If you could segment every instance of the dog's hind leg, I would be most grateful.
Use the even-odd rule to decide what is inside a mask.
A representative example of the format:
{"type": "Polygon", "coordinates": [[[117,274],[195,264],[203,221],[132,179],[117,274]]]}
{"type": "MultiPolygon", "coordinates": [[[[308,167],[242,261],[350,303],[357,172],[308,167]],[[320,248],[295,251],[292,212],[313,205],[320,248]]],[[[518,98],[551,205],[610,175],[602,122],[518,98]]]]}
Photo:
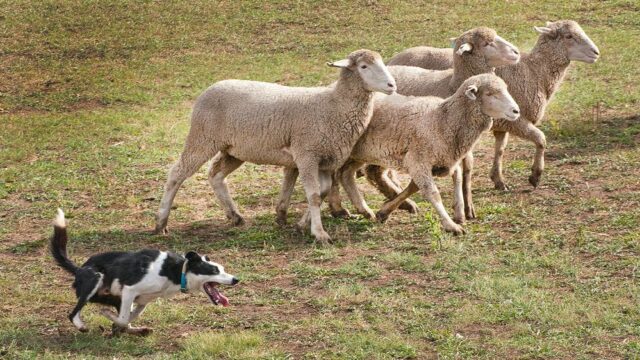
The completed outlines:
{"type": "Polygon", "coordinates": [[[72,322],[80,331],[84,332],[88,330],[81,318],[80,313],[82,309],[86,304],[96,293],[103,284],[103,274],[97,272],[93,269],[88,267],[84,267],[78,270],[74,284],[78,300],[77,304],[73,310],[69,315],[69,318],[72,322]]]}
{"type": "Polygon", "coordinates": [[[102,314],[109,319],[114,322],[114,325],[121,328],[127,328],[130,321],[133,303],[137,295],[130,287],[125,285],[122,290],[121,301],[119,312],[117,317],[114,313],[107,309],[103,309],[102,314]]]}

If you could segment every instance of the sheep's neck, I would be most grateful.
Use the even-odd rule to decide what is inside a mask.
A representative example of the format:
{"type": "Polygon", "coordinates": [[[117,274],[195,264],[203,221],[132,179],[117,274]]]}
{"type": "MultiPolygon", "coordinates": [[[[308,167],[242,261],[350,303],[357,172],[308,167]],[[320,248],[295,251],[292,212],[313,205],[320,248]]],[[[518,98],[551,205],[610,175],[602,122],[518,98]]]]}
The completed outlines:
{"type": "Polygon", "coordinates": [[[438,128],[439,134],[447,134],[445,141],[448,148],[446,153],[453,154],[455,160],[459,160],[472,149],[482,133],[490,128],[493,122],[492,118],[482,113],[479,104],[471,104],[471,100],[467,99],[465,95],[458,95],[448,99],[439,106],[443,116],[439,116],[438,128]]]}
{"type": "Polygon", "coordinates": [[[449,87],[452,93],[456,92],[464,81],[473,76],[485,73],[489,73],[493,72],[493,68],[487,65],[484,59],[480,59],[473,55],[463,55],[468,57],[465,61],[461,56],[454,54],[454,63],[453,74],[449,83],[449,87]]]}
{"type": "Polygon", "coordinates": [[[341,75],[334,89],[334,93],[338,102],[353,104],[353,108],[348,112],[345,120],[353,125],[360,126],[367,124],[372,114],[373,96],[373,92],[366,89],[363,81],[357,74],[347,69],[342,69],[341,75]]]}
{"type": "Polygon", "coordinates": [[[553,45],[553,40],[547,39],[543,36],[540,36],[536,44],[532,50],[522,61],[536,74],[538,89],[543,91],[548,101],[557,89],[563,80],[570,61],[565,55],[558,53],[553,45]]]}

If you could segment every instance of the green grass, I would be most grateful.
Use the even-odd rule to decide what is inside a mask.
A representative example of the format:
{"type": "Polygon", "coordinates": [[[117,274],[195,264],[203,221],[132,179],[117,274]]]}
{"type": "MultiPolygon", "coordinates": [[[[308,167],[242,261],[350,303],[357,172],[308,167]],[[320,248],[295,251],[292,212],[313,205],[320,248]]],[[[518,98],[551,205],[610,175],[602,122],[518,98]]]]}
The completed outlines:
{"type": "MultiPolygon", "coordinates": [[[[640,358],[639,215],[640,69],[636,63],[640,48],[640,7],[633,1],[540,2],[534,1],[428,2],[358,1],[185,2],[9,1],[0,8],[0,197],[0,358],[116,358],[324,359],[525,358],[571,359],[640,358]],[[324,62],[339,59],[358,47],[376,49],[386,58],[407,47],[423,44],[447,47],[449,38],[478,25],[494,26],[501,35],[524,50],[531,49],[537,36],[531,28],[559,18],[576,19],[599,47],[603,56],[595,65],[573,64],[541,127],[548,137],[547,167],[541,187],[532,192],[526,181],[534,148],[514,138],[507,149],[505,169],[511,192],[495,192],[487,176],[492,157],[492,138],[484,136],[478,148],[474,196],[478,219],[466,223],[467,235],[454,237],[441,231],[437,216],[420,196],[415,197],[421,210],[417,215],[395,212],[384,226],[363,219],[335,220],[325,213],[324,224],[336,242],[329,248],[318,248],[309,235],[275,225],[275,202],[281,177],[279,168],[247,164],[229,177],[230,188],[248,224],[235,229],[226,220],[206,180],[204,167],[179,191],[170,220],[171,235],[164,237],[150,234],[168,167],[181,152],[192,102],[208,85],[225,78],[254,79],[298,86],[329,84],[337,75],[324,62]],[[92,305],[83,312],[90,331],[79,334],[66,317],[74,303],[70,277],[53,265],[45,246],[56,207],[64,207],[71,227],[70,255],[79,263],[95,252],[150,247],[177,251],[198,250],[225,264],[228,271],[242,278],[242,285],[224,290],[232,307],[213,307],[202,294],[183,295],[151,304],[138,323],[155,328],[151,337],[107,337],[109,324],[92,305]]],[[[304,196],[298,186],[288,222],[295,222],[305,209],[304,196]]],[[[384,198],[362,181],[369,206],[379,209],[384,198]]],[[[451,206],[450,178],[438,180],[446,205],[451,206]]]]}

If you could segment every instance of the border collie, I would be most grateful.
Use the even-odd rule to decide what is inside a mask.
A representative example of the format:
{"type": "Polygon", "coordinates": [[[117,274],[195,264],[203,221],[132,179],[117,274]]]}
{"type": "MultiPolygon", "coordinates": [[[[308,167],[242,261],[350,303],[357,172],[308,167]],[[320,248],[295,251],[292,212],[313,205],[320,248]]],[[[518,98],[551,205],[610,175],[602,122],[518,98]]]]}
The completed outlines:
{"type": "Polygon", "coordinates": [[[80,316],[80,312],[87,302],[91,302],[116,307],[118,315],[105,307],[101,313],[113,322],[113,336],[123,332],[147,336],[152,330],[148,328],[134,328],[129,325],[142,313],[146,305],[159,297],[168,298],[180,292],[202,289],[214,304],[228,306],[229,301],[217,288],[218,284],[235,285],[240,281],[231,274],[227,274],[222,266],[209,260],[207,256],[202,256],[190,250],[184,257],[173,253],[147,249],[135,252],[107,252],[93,255],[80,268],[68,258],[66,249],[67,241],[66,220],[62,210],[58,208],[58,214],[54,222],[54,234],[50,242],[51,254],[59,266],[75,276],[74,286],[78,302],[68,317],[76,327],[83,332],[88,330],[80,316]]]}

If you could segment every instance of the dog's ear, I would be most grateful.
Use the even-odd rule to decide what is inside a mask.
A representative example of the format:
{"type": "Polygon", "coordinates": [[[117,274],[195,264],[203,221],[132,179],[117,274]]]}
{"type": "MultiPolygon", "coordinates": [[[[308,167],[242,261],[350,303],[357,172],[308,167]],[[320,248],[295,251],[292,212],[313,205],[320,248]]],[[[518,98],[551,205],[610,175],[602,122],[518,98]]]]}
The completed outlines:
{"type": "Polygon", "coordinates": [[[190,251],[185,254],[185,258],[190,262],[195,262],[200,261],[202,260],[199,254],[193,251],[190,251]]]}

